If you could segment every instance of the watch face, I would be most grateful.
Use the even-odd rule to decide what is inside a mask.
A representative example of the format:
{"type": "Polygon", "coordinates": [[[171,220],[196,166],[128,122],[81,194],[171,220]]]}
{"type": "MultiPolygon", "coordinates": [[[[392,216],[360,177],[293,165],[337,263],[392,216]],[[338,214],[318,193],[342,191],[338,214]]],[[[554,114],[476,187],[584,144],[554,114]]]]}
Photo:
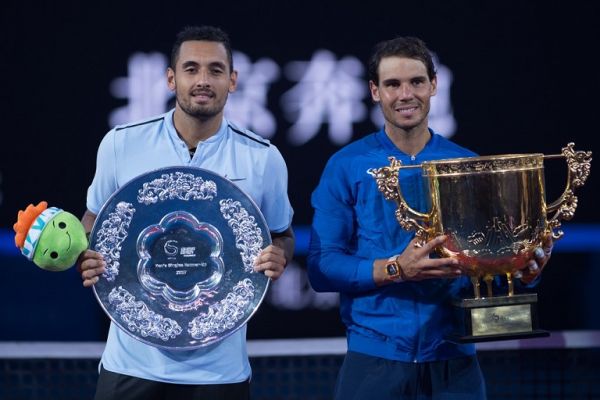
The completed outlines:
{"type": "Polygon", "coordinates": [[[398,266],[397,266],[395,261],[393,261],[386,265],[386,271],[389,277],[394,278],[398,276],[399,276],[399,271],[398,266]]]}

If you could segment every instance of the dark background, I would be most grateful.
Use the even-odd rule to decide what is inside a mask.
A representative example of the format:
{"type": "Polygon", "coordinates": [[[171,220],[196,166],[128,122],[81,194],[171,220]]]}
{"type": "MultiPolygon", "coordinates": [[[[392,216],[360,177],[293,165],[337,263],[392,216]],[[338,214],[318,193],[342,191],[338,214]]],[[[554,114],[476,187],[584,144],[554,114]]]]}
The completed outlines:
{"type": "MultiPolygon", "coordinates": [[[[0,249],[0,340],[104,340],[108,321],[89,290],[83,288],[74,269],[61,274],[41,271],[11,248],[11,228],[18,210],[42,200],[81,216],[85,210],[85,193],[94,173],[97,146],[108,129],[107,114],[126,103],[111,96],[108,87],[114,78],[127,75],[127,58],[134,52],[161,52],[168,55],[175,35],[185,24],[208,24],[220,26],[230,34],[234,48],[247,54],[253,60],[267,56],[282,66],[293,60],[309,61],[316,49],[327,49],[340,58],[351,54],[365,63],[375,42],[399,35],[420,36],[454,74],[450,97],[458,129],[452,140],[481,154],[532,153],[556,154],[567,142],[576,142],[576,149],[597,151],[598,73],[599,3],[590,1],[548,2],[504,1],[486,2],[464,0],[431,2],[369,1],[357,5],[342,1],[300,2],[125,2],[113,3],[4,1],[0,7],[0,48],[2,119],[0,156],[0,222],[2,245],[0,249]]],[[[547,329],[600,329],[600,317],[592,310],[600,299],[594,283],[600,278],[600,258],[593,242],[600,233],[600,216],[597,210],[597,174],[593,171],[585,187],[578,191],[579,203],[573,227],[585,229],[583,238],[593,245],[557,247],[540,289],[540,323],[547,329]]],[[[277,118],[278,132],[271,140],[280,149],[288,165],[290,180],[289,194],[295,210],[294,224],[302,234],[311,220],[310,195],[328,158],[339,148],[329,141],[324,124],[319,135],[301,147],[289,145],[284,132],[290,125],[280,112],[279,97],[294,84],[280,77],[269,90],[269,108],[277,118]]],[[[302,307],[278,307],[266,301],[250,323],[249,338],[337,336],[343,334],[336,308],[302,307]]],[[[565,180],[563,161],[553,161],[547,167],[548,198],[558,198],[565,180]]],[[[354,126],[354,140],[376,129],[369,121],[354,126]]],[[[300,294],[313,295],[301,274],[296,283],[300,294]]],[[[302,270],[304,250],[300,245],[296,262],[302,270]]],[[[299,244],[307,242],[301,234],[299,244]]]]}

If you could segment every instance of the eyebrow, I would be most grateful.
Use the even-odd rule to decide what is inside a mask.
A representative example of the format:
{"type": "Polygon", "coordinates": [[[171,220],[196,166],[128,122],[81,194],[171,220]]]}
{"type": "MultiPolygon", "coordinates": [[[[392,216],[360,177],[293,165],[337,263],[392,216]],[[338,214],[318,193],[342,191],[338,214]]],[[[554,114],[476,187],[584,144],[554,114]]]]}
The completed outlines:
{"type": "MultiPolygon", "coordinates": [[[[423,80],[427,80],[427,77],[424,75],[417,75],[406,79],[406,81],[423,80]]],[[[382,84],[387,84],[401,82],[401,79],[395,78],[390,78],[382,81],[382,84]]]]}
{"type": "MultiPolygon", "coordinates": [[[[186,68],[187,67],[192,66],[196,67],[200,65],[199,63],[195,61],[190,60],[182,63],[182,68],[186,68]]],[[[217,67],[226,68],[226,64],[224,62],[218,61],[214,61],[209,63],[210,68],[211,67],[217,67]]]]}

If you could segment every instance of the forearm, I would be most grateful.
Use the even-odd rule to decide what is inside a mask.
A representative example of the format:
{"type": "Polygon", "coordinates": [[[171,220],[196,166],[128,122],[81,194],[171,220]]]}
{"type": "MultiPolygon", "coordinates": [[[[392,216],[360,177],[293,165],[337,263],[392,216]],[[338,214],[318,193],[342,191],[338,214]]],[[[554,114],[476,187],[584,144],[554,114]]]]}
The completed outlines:
{"type": "Polygon", "coordinates": [[[317,292],[335,292],[356,293],[361,292],[375,288],[375,283],[373,279],[373,260],[365,259],[336,250],[316,250],[312,246],[308,258],[308,274],[311,285],[317,292]]]}
{"type": "Polygon", "coordinates": [[[97,216],[90,211],[86,210],[81,220],[81,222],[84,227],[86,234],[90,233],[96,220],[97,216]]]}
{"type": "Polygon", "coordinates": [[[286,264],[290,262],[293,258],[295,245],[295,236],[293,231],[290,226],[285,232],[277,233],[271,232],[272,241],[274,245],[280,248],[284,251],[284,255],[286,260],[286,264]]]}
{"type": "MultiPolygon", "coordinates": [[[[307,260],[309,280],[315,291],[322,292],[360,292],[372,289],[375,285],[373,278],[373,260],[360,257],[353,254],[352,248],[354,223],[351,212],[337,214],[328,210],[321,210],[317,208],[315,212],[311,234],[311,238],[307,260]]],[[[345,208],[337,207],[338,211],[345,208]]]]}

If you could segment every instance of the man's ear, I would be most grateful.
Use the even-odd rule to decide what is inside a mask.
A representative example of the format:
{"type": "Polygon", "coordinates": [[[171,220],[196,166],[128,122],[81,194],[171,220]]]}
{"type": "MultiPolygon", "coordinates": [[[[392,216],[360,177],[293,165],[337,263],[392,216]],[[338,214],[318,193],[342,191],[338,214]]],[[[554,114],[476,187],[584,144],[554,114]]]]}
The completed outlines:
{"type": "Polygon", "coordinates": [[[175,73],[173,69],[169,67],[167,70],[167,80],[168,86],[171,91],[175,91],[176,87],[175,78],[175,73]]]}
{"type": "Polygon", "coordinates": [[[369,87],[371,94],[372,100],[375,102],[379,102],[380,100],[379,89],[377,85],[371,79],[369,82],[369,87]]]}
{"type": "Polygon", "coordinates": [[[229,93],[234,93],[237,87],[237,82],[238,74],[236,70],[233,70],[230,75],[230,82],[229,89],[229,93]]]}

